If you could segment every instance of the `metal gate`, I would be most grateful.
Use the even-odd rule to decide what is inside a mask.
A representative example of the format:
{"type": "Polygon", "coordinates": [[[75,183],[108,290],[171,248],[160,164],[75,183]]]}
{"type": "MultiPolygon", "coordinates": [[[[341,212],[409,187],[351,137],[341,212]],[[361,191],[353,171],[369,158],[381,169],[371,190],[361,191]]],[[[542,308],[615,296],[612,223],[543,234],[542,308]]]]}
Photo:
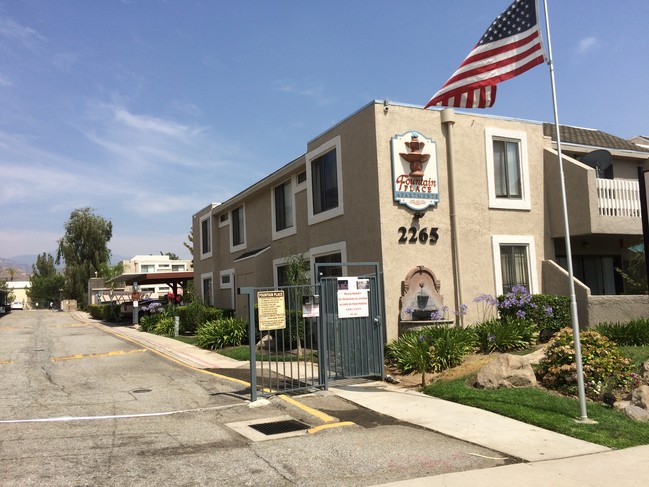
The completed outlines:
{"type": "Polygon", "coordinates": [[[249,333],[251,400],[255,401],[258,395],[265,396],[305,389],[327,388],[331,381],[359,378],[384,377],[383,362],[384,331],[381,316],[382,290],[377,263],[338,263],[334,264],[316,264],[316,276],[327,274],[326,268],[335,266],[339,268],[359,266],[375,271],[358,277],[339,277],[323,276],[316,285],[302,286],[286,286],[274,288],[240,288],[239,293],[249,297],[249,333]],[[284,308],[284,319],[281,328],[260,331],[258,324],[260,299],[264,307],[266,298],[271,298],[271,307],[284,308]],[[350,311],[350,307],[342,304],[345,298],[355,299],[360,311],[350,311]]]}
{"type": "MultiPolygon", "coordinates": [[[[319,365],[325,389],[331,381],[360,378],[379,377],[384,379],[384,341],[383,324],[381,316],[381,283],[377,263],[354,263],[341,265],[348,267],[373,267],[373,272],[357,277],[321,277],[320,282],[320,331],[319,365]],[[361,295],[360,304],[352,298],[352,306],[357,303],[358,313],[346,313],[344,302],[347,293],[361,295]]],[[[320,269],[340,264],[316,264],[316,274],[320,276],[320,269]]]]}

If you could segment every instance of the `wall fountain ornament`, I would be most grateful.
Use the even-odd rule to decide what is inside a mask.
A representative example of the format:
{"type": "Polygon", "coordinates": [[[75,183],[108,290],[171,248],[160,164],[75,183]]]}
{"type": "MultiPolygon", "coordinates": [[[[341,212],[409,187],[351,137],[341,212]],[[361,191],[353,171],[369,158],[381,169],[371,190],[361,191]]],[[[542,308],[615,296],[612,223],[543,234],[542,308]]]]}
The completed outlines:
{"type": "Polygon", "coordinates": [[[440,311],[444,309],[443,298],[439,292],[440,288],[440,282],[435,276],[432,271],[424,266],[417,266],[409,271],[402,285],[402,295],[400,299],[400,319],[402,322],[411,321],[439,321],[440,311]]]}
{"type": "Polygon", "coordinates": [[[438,172],[438,167],[436,155],[436,145],[434,141],[414,131],[391,138],[394,200],[417,212],[424,210],[431,206],[436,206],[439,201],[438,172]]]}

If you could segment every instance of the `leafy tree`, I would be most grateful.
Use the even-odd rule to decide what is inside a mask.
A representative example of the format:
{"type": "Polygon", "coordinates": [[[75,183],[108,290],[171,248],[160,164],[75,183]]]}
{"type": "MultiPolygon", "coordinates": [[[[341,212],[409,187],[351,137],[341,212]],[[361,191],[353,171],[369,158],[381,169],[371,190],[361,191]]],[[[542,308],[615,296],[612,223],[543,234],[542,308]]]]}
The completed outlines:
{"type": "Polygon", "coordinates": [[[11,267],[7,269],[8,274],[9,272],[10,277],[10,281],[13,281],[18,271],[16,268],[12,267],[11,267]]]}
{"type": "Polygon", "coordinates": [[[170,260],[180,260],[179,256],[176,254],[172,252],[162,253],[164,252],[160,251],[160,255],[165,256],[163,255],[169,256],[170,260]]]}
{"type": "Polygon", "coordinates": [[[44,253],[37,257],[36,263],[32,267],[32,275],[30,278],[30,288],[26,291],[27,295],[33,303],[59,301],[61,292],[60,290],[64,287],[65,279],[63,275],[59,274],[55,266],[54,257],[49,254],[44,253]]]}
{"type": "Polygon", "coordinates": [[[57,252],[56,263],[65,262],[65,277],[64,296],[71,299],[76,299],[79,305],[83,310],[87,305],[87,283],[90,278],[102,271],[110,260],[111,253],[107,246],[112,236],[112,222],[94,214],[93,209],[87,207],[73,210],[68,221],[64,224],[65,234],[59,242],[59,246],[57,252]]]}
{"type": "Polygon", "coordinates": [[[193,262],[193,228],[190,228],[190,231],[187,237],[189,243],[187,242],[183,242],[184,247],[187,249],[192,257],[192,264],[193,262]]]}

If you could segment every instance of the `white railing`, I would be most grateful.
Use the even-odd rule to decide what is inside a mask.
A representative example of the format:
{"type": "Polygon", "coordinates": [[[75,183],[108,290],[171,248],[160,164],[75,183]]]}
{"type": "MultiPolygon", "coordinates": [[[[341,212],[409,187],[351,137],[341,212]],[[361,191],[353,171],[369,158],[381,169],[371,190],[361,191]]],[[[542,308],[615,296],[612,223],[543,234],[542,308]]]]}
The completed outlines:
{"type": "Polygon", "coordinates": [[[640,200],[639,185],[638,181],[617,179],[608,179],[596,178],[597,187],[599,214],[603,216],[640,217],[640,200]]]}

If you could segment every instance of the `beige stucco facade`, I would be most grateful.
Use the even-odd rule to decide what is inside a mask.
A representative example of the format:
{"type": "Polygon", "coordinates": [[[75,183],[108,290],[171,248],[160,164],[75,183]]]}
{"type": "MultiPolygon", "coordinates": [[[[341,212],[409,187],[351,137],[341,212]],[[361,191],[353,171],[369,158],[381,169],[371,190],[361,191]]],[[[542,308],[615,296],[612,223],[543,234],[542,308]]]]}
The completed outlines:
{"type": "MultiPolygon", "coordinates": [[[[384,324],[388,341],[398,336],[403,282],[408,272],[419,265],[430,269],[441,284],[440,293],[451,312],[463,303],[469,305],[466,325],[482,318],[472,299],[481,294],[499,295],[503,292],[501,249],[512,245],[526,250],[527,284],[532,293],[544,293],[543,262],[555,260],[562,248],[562,216],[557,211],[558,190],[545,186],[557,177],[551,161],[553,149],[541,123],[450,111],[428,110],[374,101],[307,143],[305,154],[222,204],[210,204],[193,215],[195,287],[209,304],[236,309],[239,315],[247,315],[247,297],[237,295],[238,287],[278,285],[277,269],[289,254],[301,254],[310,261],[312,270],[317,258],[334,253],[343,262],[379,262],[383,273],[384,324]],[[423,137],[432,156],[428,164],[437,164],[438,203],[418,212],[396,201],[393,180],[393,139],[415,132],[423,137]],[[519,150],[520,196],[509,200],[495,195],[493,140],[514,141],[519,150]],[[317,158],[335,150],[338,198],[334,208],[319,212],[314,210],[315,172],[317,158]],[[275,226],[276,187],[288,181],[291,225],[279,232],[275,226]],[[434,228],[439,238],[434,244],[420,232],[429,236],[434,228]],[[233,240],[233,228],[243,226],[238,240],[233,240]],[[452,206],[450,167],[455,198],[452,206]],[[453,227],[457,235],[453,249],[453,227]],[[406,229],[406,241],[399,241],[403,234],[406,229]]],[[[621,255],[622,250],[606,248],[611,237],[617,238],[622,230],[629,244],[641,241],[640,217],[608,224],[592,217],[592,204],[583,202],[573,213],[576,227],[585,230],[579,240],[592,242],[592,248],[609,255],[621,255]]],[[[566,155],[568,170],[579,173],[570,180],[576,192],[590,191],[589,168],[566,155]]],[[[642,161],[643,155],[626,155],[642,161]]]]}

